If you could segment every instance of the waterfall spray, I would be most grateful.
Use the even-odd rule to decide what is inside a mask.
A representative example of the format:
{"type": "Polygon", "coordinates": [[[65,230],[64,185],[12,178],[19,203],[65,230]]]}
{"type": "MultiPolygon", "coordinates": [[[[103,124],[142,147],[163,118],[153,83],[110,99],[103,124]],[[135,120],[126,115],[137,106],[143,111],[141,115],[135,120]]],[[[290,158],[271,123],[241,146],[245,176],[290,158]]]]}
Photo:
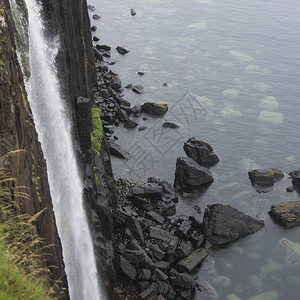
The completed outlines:
{"type": "MultiPolygon", "coordinates": [[[[25,83],[38,134],[47,163],[48,177],[57,225],[63,248],[63,253],[71,300],[97,300],[101,299],[98,282],[98,277],[92,243],[85,212],[83,206],[83,188],[77,167],[71,133],[71,125],[61,93],[55,64],[55,60],[59,47],[59,39],[50,39],[45,36],[43,22],[41,14],[41,8],[35,0],[25,0],[28,12],[29,58],[31,74],[25,83]]],[[[16,0],[10,0],[11,6],[17,6],[16,0]]]]}

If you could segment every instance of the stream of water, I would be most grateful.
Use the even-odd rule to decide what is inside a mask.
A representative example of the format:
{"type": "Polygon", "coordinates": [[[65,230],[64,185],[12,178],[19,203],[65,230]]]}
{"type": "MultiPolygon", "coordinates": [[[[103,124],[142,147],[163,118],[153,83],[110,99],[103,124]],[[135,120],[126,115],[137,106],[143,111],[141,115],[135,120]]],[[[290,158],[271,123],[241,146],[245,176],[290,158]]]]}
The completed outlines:
{"type": "MultiPolygon", "coordinates": [[[[132,154],[133,159],[126,162],[113,158],[113,169],[116,177],[145,180],[152,175],[173,182],[177,156],[184,156],[183,143],[193,136],[211,144],[221,160],[212,170],[215,181],[204,194],[181,200],[177,207],[177,214],[196,214],[193,208],[197,203],[203,210],[207,204],[223,202],[233,206],[254,217],[260,214],[265,220],[265,228],[257,233],[229,245],[225,248],[210,251],[210,258],[200,269],[198,276],[208,282],[216,292],[215,299],[247,299],[256,296],[260,299],[299,299],[300,279],[299,270],[286,264],[284,255],[280,256],[275,250],[282,237],[296,243],[300,242],[299,228],[287,230],[274,223],[268,215],[271,204],[299,200],[297,192],[287,193],[286,189],[291,183],[287,176],[270,192],[265,194],[258,194],[251,185],[247,172],[256,168],[277,168],[287,172],[299,169],[299,148],[300,108],[299,104],[300,86],[300,3],[290,0],[244,0],[185,0],[126,0],[89,0],[89,4],[96,6],[94,11],[89,10],[91,17],[95,12],[101,16],[100,20],[92,20],[92,25],[99,27],[95,33],[100,39],[98,43],[112,46],[111,69],[119,74],[124,86],[130,83],[144,85],[145,94],[136,95],[130,90],[124,89],[125,98],[134,105],[150,101],[169,104],[169,110],[163,119],[137,119],[141,126],[147,126],[148,130],[127,129],[120,126],[117,130],[118,143],[132,154]],[[164,121],[173,121],[181,127],[177,130],[165,130],[160,127],[164,121]],[[131,52],[123,56],[114,49],[118,46],[127,47],[131,52]],[[131,17],[130,8],[135,9],[137,14],[131,17]],[[140,70],[146,72],[142,77],[136,73],[140,70]]],[[[203,299],[198,294],[195,299],[203,299]]]]}
{"type": "MultiPolygon", "coordinates": [[[[46,159],[49,182],[58,231],[62,243],[63,253],[69,288],[70,298],[76,300],[97,300],[101,299],[98,281],[98,277],[93,249],[91,236],[89,230],[86,216],[83,206],[83,188],[77,166],[71,133],[71,124],[66,109],[64,100],[60,92],[60,86],[55,65],[55,58],[60,47],[59,36],[55,39],[50,39],[45,36],[43,21],[41,15],[41,8],[35,0],[26,0],[28,15],[29,57],[31,75],[25,82],[29,102],[31,106],[38,135],[46,159]]],[[[15,0],[11,0],[12,11],[16,14],[24,12],[15,0]]],[[[15,15],[15,21],[22,19],[15,15]]],[[[24,24],[17,24],[17,26],[24,26],[24,24]]]]}

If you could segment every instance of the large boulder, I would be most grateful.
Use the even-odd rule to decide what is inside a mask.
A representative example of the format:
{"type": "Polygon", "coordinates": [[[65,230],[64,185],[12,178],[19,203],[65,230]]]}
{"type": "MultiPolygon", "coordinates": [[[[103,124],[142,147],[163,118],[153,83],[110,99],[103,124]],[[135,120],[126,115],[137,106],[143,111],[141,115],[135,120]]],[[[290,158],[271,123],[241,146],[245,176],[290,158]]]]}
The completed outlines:
{"type": "Polygon", "coordinates": [[[257,191],[258,192],[267,192],[271,190],[275,182],[279,181],[280,180],[284,177],[284,172],[280,170],[272,169],[257,169],[248,172],[249,179],[250,179],[253,186],[257,191]]]}
{"type": "Polygon", "coordinates": [[[161,104],[153,102],[147,102],[143,104],[141,108],[142,108],[142,112],[146,113],[150,115],[157,116],[163,116],[168,110],[168,105],[166,104],[161,104]]]}
{"type": "Polygon", "coordinates": [[[280,224],[286,228],[291,228],[296,227],[300,225],[300,200],[292,202],[282,203],[278,205],[273,205],[270,210],[269,213],[272,218],[280,224]]]}
{"type": "Polygon", "coordinates": [[[300,188],[300,170],[296,171],[293,171],[288,173],[289,176],[291,177],[292,181],[294,187],[298,189],[300,188]]]}
{"type": "Polygon", "coordinates": [[[203,221],[204,226],[205,230],[205,236],[211,243],[216,245],[220,245],[236,240],[241,237],[255,232],[259,230],[264,226],[264,222],[260,220],[255,219],[250,216],[245,214],[230,206],[225,204],[214,204],[208,206],[205,210],[203,221]]]}
{"type": "Polygon", "coordinates": [[[196,188],[202,185],[212,183],[214,179],[211,172],[206,168],[201,166],[191,158],[179,157],[177,160],[176,165],[175,178],[174,187],[178,189],[192,188],[196,188]]]}
{"type": "Polygon", "coordinates": [[[192,137],[185,143],[184,144],[184,151],[186,152],[187,156],[191,158],[201,165],[211,165],[217,163],[219,160],[218,156],[215,154],[213,149],[209,144],[197,139],[193,137],[192,137]]]}

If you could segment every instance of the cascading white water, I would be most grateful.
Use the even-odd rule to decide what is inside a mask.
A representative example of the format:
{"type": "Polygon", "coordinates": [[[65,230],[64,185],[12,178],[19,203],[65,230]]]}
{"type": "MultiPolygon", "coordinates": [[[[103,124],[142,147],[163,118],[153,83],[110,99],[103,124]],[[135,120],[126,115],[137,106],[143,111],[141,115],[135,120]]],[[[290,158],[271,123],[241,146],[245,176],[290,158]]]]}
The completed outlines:
{"type": "MultiPolygon", "coordinates": [[[[59,46],[59,40],[49,40],[44,34],[43,22],[41,16],[41,7],[33,0],[25,0],[28,9],[29,33],[29,57],[31,72],[31,76],[25,83],[38,134],[47,163],[49,182],[57,225],[62,244],[65,265],[71,299],[86,300],[97,300],[101,299],[92,241],[83,205],[83,190],[76,162],[71,135],[71,127],[60,91],[60,87],[55,66],[55,59],[59,46]]],[[[10,0],[11,6],[18,5],[14,0],[10,0]]]]}

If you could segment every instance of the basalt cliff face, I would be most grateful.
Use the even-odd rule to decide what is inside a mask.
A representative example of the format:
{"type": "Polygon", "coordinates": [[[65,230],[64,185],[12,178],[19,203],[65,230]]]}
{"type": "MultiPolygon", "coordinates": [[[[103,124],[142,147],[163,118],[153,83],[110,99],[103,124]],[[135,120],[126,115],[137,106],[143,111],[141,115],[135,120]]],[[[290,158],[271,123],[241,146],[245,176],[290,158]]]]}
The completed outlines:
{"type": "Polygon", "coordinates": [[[36,221],[36,231],[49,247],[45,248],[44,253],[47,263],[52,273],[52,281],[61,280],[56,295],[60,295],[62,299],[68,299],[67,292],[67,282],[65,274],[60,241],[57,231],[48,182],[46,165],[35,128],[23,81],[23,77],[16,54],[16,49],[14,41],[14,35],[12,27],[2,3],[0,3],[0,111],[0,157],[10,152],[15,151],[15,153],[9,156],[3,162],[7,168],[11,177],[17,179],[13,182],[9,183],[12,193],[12,199],[15,204],[15,208],[18,213],[33,215],[44,210],[40,217],[36,221]],[[15,195],[15,191],[21,191],[27,193],[29,197],[20,197],[15,195]]]}

